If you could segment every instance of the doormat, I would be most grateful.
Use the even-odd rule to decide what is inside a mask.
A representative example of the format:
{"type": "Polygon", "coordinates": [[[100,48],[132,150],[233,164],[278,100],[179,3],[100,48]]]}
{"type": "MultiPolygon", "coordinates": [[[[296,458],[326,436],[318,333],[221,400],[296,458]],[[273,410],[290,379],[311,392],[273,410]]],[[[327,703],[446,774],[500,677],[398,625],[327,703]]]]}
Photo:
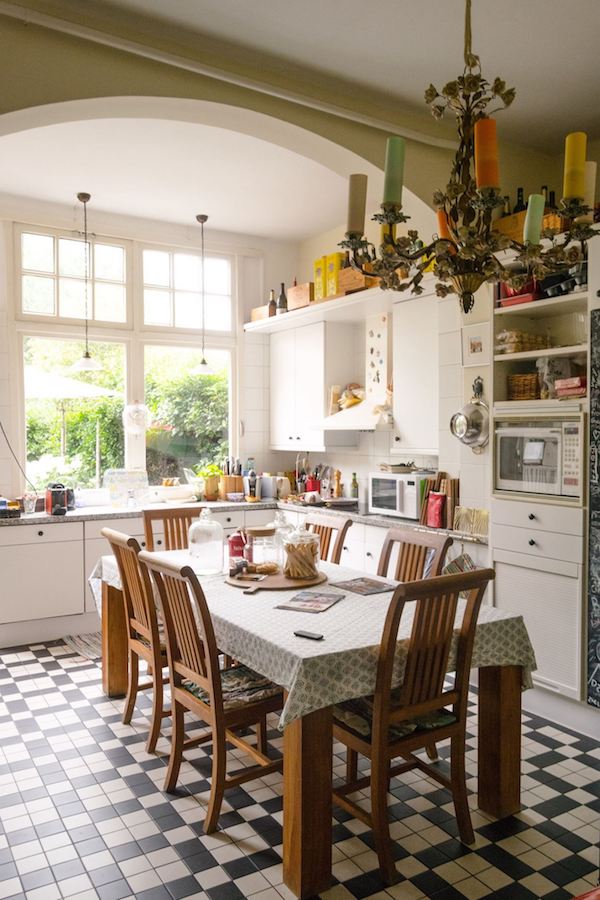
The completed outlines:
{"type": "Polygon", "coordinates": [[[95,632],[81,635],[69,635],[64,637],[63,640],[66,646],[85,659],[94,660],[100,659],[102,655],[102,636],[101,632],[95,632]]]}

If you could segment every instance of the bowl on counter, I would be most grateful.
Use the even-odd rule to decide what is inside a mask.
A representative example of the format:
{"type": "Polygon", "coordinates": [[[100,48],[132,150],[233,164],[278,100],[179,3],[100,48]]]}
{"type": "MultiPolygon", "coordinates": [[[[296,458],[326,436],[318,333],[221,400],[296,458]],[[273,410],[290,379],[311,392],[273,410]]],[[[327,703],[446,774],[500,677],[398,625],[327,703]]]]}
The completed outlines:
{"type": "Polygon", "coordinates": [[[226,494],[226,499],[230,502],[244,502],[244,492],[230,492],[226,494]]]}

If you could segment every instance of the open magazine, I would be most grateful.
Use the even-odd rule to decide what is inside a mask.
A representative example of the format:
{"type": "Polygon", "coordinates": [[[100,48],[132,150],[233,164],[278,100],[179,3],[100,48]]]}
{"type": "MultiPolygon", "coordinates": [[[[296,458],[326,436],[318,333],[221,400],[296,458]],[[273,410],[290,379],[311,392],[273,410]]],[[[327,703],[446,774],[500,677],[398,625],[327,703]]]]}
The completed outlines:
{"type": "Polygon", "coordinates": [[[345,596],[344,594],[319,592],[306,590],[297,594],[289,600],[277,606],[276,609],[287,609],[315,613],[319,613],[324,611],[331,607],[345,596]]]}
{"type": "Polygon", "coordinates": [[[368,595],[393,591],[397,585],[365,577],[359,577],[354,579],[340,582],[336,582],[333,586],[361,595],[368,595]]]}

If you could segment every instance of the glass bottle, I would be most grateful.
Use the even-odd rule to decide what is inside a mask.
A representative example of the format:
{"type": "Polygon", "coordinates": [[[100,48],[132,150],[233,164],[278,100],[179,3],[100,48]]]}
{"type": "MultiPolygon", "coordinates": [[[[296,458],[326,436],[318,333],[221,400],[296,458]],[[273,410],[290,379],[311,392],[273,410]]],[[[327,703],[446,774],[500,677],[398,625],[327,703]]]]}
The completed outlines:
{"type": "Polygon", "coordinates": [[[515,214],[526,210],[526,206],[524,202],[524,190],[521,186],[517,190],[517,202],[513,210],[515,214]]]}
{"type": "Polygon", "coordinates": [[[224,533],[221,524],[213,517],[209,508],[204,508],[201,512],[199,519],[193,522],[189,530],[188,542],[190,554],[194,557],[193,570],[199,575],[221,574],[223,569],[224,533]]]}
{"type": "Polygon", "coordinates": [[[277,299],[276,310],[277,315],[288,312],[287,299],[285,292],[285,285],[282,281],[281,286],[280,293],[277,299]]]}
{"type": "Polygon", "coordinates": [[[271,289],[270,292],[268,307],[268,313],[269,317],[275,316],[277,311],[277,306],[275,298],[275,293],[274,289],[271,289]]]}
{"type": "Polygon", "coordinates": [[[549,203],[549,197],[548,186],[546,185],[542,185],[540,191],[540,192],[544,198],[544,203],[545,209],[548,207],[549,203]]]}
{"type": "Polygon", "coordinates": [[[358,499],[359,493],[359,487],[356,475],[356,473],[352,473],[352,480],[350,486],[350,494],[351,498],[358,499]]]}
{"type": "Polygon", "coordinates": [[[504,198],[503,216],[507,216],[511,214],[511,210],[510,197],[509,195],[505,195],[504,198]]]}
{"type": "Polygon", "coordinates": [[[550,191],[549,194],[549,201],[548,205],[551,210],[556,210],[557,207],[556,202],[556,198],[555,191],[550,191]]]}

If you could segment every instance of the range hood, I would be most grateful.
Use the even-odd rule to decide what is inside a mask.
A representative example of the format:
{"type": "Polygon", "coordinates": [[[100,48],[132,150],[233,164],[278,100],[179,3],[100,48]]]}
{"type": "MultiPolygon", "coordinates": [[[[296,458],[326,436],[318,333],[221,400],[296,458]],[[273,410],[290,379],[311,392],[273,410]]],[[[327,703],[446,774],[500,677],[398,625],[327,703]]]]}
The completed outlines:
{"type": "Polygon", "coordinates": [[[387,399],[387,387],[391,380],[391,340],[390,315],[386,313],[368,317],[365,321],[365,372],[364,377],[365,399],[359,404],[325,417],[322,426],[324,430],[335,431],[364,431],[389,430],[394,426],[390,416],[375,410],[385,404],[387,399]]]}

